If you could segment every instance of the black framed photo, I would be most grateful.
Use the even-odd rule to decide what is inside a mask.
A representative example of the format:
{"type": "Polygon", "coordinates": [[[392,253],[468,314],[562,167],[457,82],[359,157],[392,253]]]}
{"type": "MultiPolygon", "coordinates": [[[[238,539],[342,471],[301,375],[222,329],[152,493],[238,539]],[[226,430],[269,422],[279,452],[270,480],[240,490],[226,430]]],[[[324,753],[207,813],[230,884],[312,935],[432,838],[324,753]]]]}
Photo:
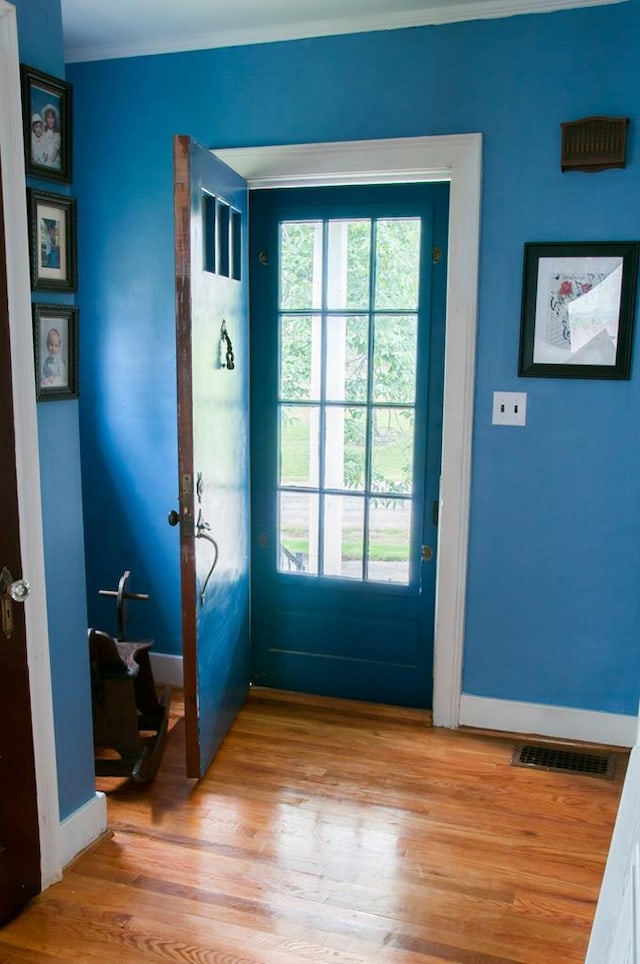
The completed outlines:
{"type": "Polygon", "coordinates": [[[75,291],[77,286],[76,198],[28,188],[30,252],[32,290],[45,290],[75,291]]]}
{"type": "Polygon", "coordinates": [[[519,376],[615,379],[629,379],[636,296],[639,246],[638,242],[525,243],[519,370],[519,376]]]}
{"type": "Polygon", "coordinates": [[[79,313],[77,307],[58,305],[33,304],[34,349],[36,393],[37,401],[69,399],[77,398],[79,390],[79,356],[78,347],[79,325],[79,313]]]}
{"type": "Polygon", "coordinates": [[[23,64],[20,67],[26,171],[28,175],[71,183],[71,164],[72,86],[65,81],[23,64]]]}

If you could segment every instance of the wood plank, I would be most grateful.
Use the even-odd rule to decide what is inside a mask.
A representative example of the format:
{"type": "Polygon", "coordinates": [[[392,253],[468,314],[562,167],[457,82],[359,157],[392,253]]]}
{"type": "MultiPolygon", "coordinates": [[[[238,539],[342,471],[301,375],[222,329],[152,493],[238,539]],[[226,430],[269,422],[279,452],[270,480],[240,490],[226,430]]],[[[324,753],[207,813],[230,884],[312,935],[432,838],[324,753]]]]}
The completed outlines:
{"type": "Polygon", "coordinates": [[[425,712],[260,690],[253,691],[205,778],[198,782],[185,778],[182,702],[175,698],[164,761],[154,783],[144,788],[119,779],[100,779],[96,785],[107,793],[111,835],[69,868],[64,879],[38,898],[0,933],[0,961],[168,961],[225,964],[401,964],[581,964],[585,954],[624,775],[627,753],[620,753],[614,781],[511,767],[512,742],[503,735],[433,729],[425,712]]]}

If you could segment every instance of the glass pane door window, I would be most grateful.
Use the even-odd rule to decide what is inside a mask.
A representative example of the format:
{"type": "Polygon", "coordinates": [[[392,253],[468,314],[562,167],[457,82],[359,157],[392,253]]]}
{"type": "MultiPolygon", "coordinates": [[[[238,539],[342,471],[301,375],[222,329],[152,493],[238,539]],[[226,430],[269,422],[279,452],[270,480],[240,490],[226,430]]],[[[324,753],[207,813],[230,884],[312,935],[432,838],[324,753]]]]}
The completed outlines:
{"type": "Polygon", "coordinates": [[[278,369],[278,471],[277,490],[279,543],[278,570],[366,582],[409,585],[411,575],[411,540],[416,492],[417,359],[420,279],[421,223],[420,217],[383,217],[379,218],[284,220],[279,224],[278,369]]]}

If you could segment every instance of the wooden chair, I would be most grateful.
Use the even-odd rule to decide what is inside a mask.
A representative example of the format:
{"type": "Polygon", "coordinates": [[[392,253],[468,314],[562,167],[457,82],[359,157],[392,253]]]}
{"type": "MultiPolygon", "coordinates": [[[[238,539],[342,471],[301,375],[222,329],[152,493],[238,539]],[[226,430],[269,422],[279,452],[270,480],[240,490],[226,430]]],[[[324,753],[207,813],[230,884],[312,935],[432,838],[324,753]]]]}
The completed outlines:
{"type": "MultiPolygon", "coordinates": [[[[88,633],[91,673],[95,770],[96,776],[127,776],[139,783],[149,782],[155,776],[161,760],[167,733],[171,688],[166,686],[160,699],[157,697],[149,655],[152,640],[128,641],[121,638],[115,639],[106,632],[91,628],[88,633]],[[104,755],[101,751],[116,751],[118,757],[104,755]]],[[[119,637],[124,633],[123,599],[148,599],[146,595],[126,593],[126,584],[130,574],[127,570],[121,578],[117,592],[100,591],[102,595],[116,595],[119,637]]]]}
{"type": "Polygon", "coordinates": [[[149,656],[151,641],[129,642],[117,641],[105,632],[91,628],[88,633],[91,669],[94,747],[96,751],[115,750],[119,756],[112,758],[97,754],[95,758],[95,771],[97,776],[127,776],[140,784],[153,780],[160,763],[166,739],[171,689],[166,687],[161,698],[157,698],[149,656]]]}

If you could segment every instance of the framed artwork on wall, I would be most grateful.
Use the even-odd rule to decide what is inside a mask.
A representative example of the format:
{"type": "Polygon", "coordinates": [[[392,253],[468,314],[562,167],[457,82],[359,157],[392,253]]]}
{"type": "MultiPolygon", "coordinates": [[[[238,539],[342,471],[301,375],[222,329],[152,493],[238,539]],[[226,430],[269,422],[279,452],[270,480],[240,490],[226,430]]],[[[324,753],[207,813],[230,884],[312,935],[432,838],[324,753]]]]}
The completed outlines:
{"type": "Polygon", "coordinates": [[[72,89],[69,83],[23,64],[20,66],[21,78],[24,142],[27,175],[71,183],[71,106],[72,89]]]}
{"type": "Polygon", "coordinates": [[[628,379],[630,375],[631,349],[635,310],[639,246],[638,242],[525,243],[519,369],[519,376],[608,379],[628,379]]]}
{"type": "Polygon", "coordinates": [[[78,323],[79,313],[76,307],[57,305],[33,304],[34,352],[36,388],[36,397],[38,401],[43,401],[78,398],[79,389],[79,364],[78,341],[79,327],[78,323]]]}
{"type": "Polygon", "coordinates": [[[76,206],[75,198],[34,189],[28,189],[29,234],[32,290],[76,291],[77,285],[76,206]]]}

